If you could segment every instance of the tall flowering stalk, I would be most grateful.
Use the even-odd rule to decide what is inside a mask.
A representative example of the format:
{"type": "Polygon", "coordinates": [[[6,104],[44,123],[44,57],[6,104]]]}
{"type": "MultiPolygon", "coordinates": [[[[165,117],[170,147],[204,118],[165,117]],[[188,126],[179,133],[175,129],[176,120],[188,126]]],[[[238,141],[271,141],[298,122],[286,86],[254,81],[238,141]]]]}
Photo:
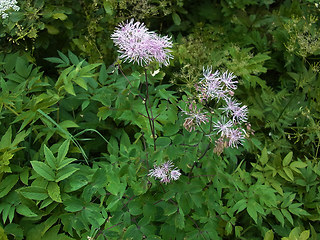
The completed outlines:
{"type": "MultiPolygon", "coordinates": [[[[161,36],[152,31],[149,31],[145,24],[140,22],[136,22],[132,19],[129,21],[121,23],[119,25],[111,36],[115,44],[118,48],[119,58],[126,62],[138,64],[144,68],[146,92],[146,97],[139,95],[139,97],[143,100],[152,135],[154,146],[154,150],[156,150],[156,135],[154,123],[156,117],[154,117],[152,110],[152,105],[149,96],[149,87],[147,71],[147,67],[149,64],[154,62],[160,65],[168,66],[172,57],[171,52],[172,42],[170,37],[166,36],[161,36]]],[[[181,174],[180,170],[174,167],[172,161],[168,161],[159,166],[154,166],[154,168],[150,170],[148,176],[161,180],[159,181],[166,184],[174,180],[178,180],[181,174]]],[[[119,68],[124,77],[128,80],[124,73],[119,64],[119,68]]],[[[130,81],[127,82],[131,85],[130,81]]],[[[148,162],[147,167],[148,169],[148,162]]]]}
{"type": "MultiPolygon", "coordinates": [[[[111,36],[115,44],[118,48],[119,58],[125,62],[136,63],[144,68],[146,91],[146,98],[140,96],[144,103],[152,135],[154,143],[154,150],[156,150],[156,134],[154,124],[155,118],[152,111],[152,105],[149,98],[149,88],[147,72],[147,67],[150,63],[155,62],[161,66],[165,66],[169,65],[170,61],[173,57],[170,52],[171,52],[172,42],[170,37],[166,36],[161,36],[152,31],[149,31],[145,24],[140,22],[136,22],[132,19],[129,21],[121,23],[119,25],[111,36]]],[[[119,65],[122,74],[124,74],[119,65]]]]}
{"type": "MultiPolygon", "coordinates": [[[[195,87],[198,93],[196,97],[202,105],[211,101],[218,102],[223,106],[214,110],[214,113],[210,113],[202,108],[196,107],[189,108],[181,111],[188,116],[185,120],[184,127],[189,131],[195,130],[197,125],[201,128],[201,124],[208,124],[209,114],[210,114],[212,119],[216,119],[210,123],[210,134],[206,133],[207,136],[216,138],[214,152],[218,154],[221,154],[225,148],[229,147],[234,148],[238,148],[238,146],[243,144],[244,139],[247,134],[243,126],[243,125],[247,124],[248,114],[248,110],[247,106],[243,105],[233,97],[234,92],[237,88],[237,83],[236,76],[232,73],[227,71],[222,73],[219,71],[212,71],[212,67],[203,68],[203,76],[195,87]]],[[[193,99],[193,105],[196,103],[193,99]]]]}

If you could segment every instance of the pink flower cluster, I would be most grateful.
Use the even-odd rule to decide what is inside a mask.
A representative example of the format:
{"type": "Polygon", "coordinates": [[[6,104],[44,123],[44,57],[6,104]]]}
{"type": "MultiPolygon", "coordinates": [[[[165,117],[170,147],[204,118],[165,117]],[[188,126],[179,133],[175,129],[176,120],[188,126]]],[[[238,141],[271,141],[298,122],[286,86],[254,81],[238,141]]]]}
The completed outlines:
{"type": "Polygon", "coordinates": [[[119,49],[118,51],[120,55],[119,58],[129,62],[135,62],[142,66],[147,65],[152,62],[156,62],[162,65],[162,64],[166,66],[169,65],[169,61],[174,57],[169,53],[171,52],[172,42],[170,37],[166,36],[161,37],[161,36],[152,31],[149,31],[144,24],[145,23],[136,22],[132,19],[126,22],[119,25],[111,36],[111,39],[113,39],[114,43],[119,49]]]}
{"type": "Polygon", "coordinates": [[[208,101],[213,99],[217,99],[218,101],[221,99],[225,99],[233,95],[233,91],[237,89],[237,85],[238,81],[234,79],[237,77],[231,73],[227,71],[223,73],[220,73],[217,69],[217,71],[213,73],[212,71],[212,67],[207,67],[207,69],[203,68],[203,75],[204,77],[200,79],[199,85],[196,86],[196,89],[200,92],[198,97],[202,100],[204,100],[208,101]]]}
{"type": "Polygon", "coordinates": [[[173,180],[178,180],[181,174],[179,170],[180,169],[174,168],[174,167],[173,163],[170,161],[168,161],[159,166],[154,166],[154,168],[150,170],[148,176],[150,176],[161,180],[159,181],[166,184],[169,183],[173,180]]]}
{"type": "MultiPolygon", "coordinates": [[[[238,145],[243,143],[246,134],[247,134],[242,125],[246,123],[248,119],[248,110],[247,106],[243,105],[233,98],[234,92],[237,88],[237,83],[236,76],[232,73],[227,71],[222,73],[218,71],[213,72],[212,67],[203,68],[203,78],[201,78],[199,83],[195,86],[198,93],[197,97],[202,104],[209,101],[214,100],[222,105],[220,114],[218,115],[213,123],[212,129],[215,131],[208,136],[218,135],[218,137],[214,151],[218,154],[222,153],[224,148],[231,147],[238,147],[238,145]]],[[[199,108],[195,104],[194,100],[189,106],[187,111],[181,110],[190,117],[185,119],[184,127],[189,131],[195,130],[196,125],[200,126],[201,124],[209,122],[207,115],[208,113],[199,108]]]]}
{"type": "Polygon", "coordinates": [[[190,132],[194,130],[195,130],[196,125],[200,126],[203,123],[209,122],[205,112],[201,112],[202,110],[198,108],[195,102],[196,101],[194,101],[189,104],[188,111],[185,111],[181,109],[183,113],[189,116],[189,117],[186,118],[184,124],[183,124],[186,130],[187,130],[190,132]]]}

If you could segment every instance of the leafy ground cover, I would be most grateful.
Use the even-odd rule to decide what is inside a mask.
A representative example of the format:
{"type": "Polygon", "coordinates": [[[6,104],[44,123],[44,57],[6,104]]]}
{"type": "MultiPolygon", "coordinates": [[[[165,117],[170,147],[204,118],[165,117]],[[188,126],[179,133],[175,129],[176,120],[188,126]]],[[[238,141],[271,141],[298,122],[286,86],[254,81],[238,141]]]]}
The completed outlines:
{"type": "Polygon", "coordinates": [[[227,0],[218,1],[164,0],[91,0],[0,0],[0,205],[0,239],[56,240],[69,239],[97,240],[110,239],[250,239],[315,240],[320,238],[320,166],[319,159],[320,137],[320,68],[319,1],[227,0]]]}

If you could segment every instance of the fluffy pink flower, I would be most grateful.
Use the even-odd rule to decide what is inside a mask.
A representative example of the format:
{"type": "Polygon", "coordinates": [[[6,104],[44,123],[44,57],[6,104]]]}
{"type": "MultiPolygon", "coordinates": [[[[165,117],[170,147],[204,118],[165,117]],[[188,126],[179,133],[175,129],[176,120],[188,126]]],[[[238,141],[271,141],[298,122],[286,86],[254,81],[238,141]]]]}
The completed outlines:
{"type": "Polygon", "coordinates": [[[243,131],[241,129],[237,128],[238,129],[232,129],[229,131],[228,138],[229,141],[228,144],[229,147],[234,147],[238,148],[239,143],[240,144],[242,145],[242,141],[243,142],[245,137],[244,136],[243,131]]]}
{"type": "Polygon", "coordinates": [[[246,105],[245,105],[241,107],[236,107],[233,111],[232,115],[233,119],[233,121],[239,123],[243,122],[247,122],[248,116],[248,109],[246,105]]]}
{"type": "Polygon", "coordinates": [[[183,113],[189,116],[185,119],[184,126],[185,127],[187,131],[192,132],[190,131],[195,130],[196,125],[200,126],[203,123],[205,123],[209,121],[206,115],[206,112],[202,112],[202,110],[197,108],[197,105],[193,102],[192,101],[189,105],[188,111],[183,110],[181,109],[183,113]]]}
{"type": "Polygon", "coordinates": [[[118,51],[120,55],[119,58],[129,62],[137,62],[140,66],[147,65],[151,62],[157,62],[161,65],[169,66],[169,61],[174,57],[170,54],[172,45],[171,37],[170,39],[167,35],[162,37],[154,32],[148,30],[144,24],[145,23],[136,22],[132,19],[126,22],[119,25],[111,36],[111,39],[113,39],[114,43],[119,49],[118,51]]]}
{"type": "Polygon", "coordinates": [[[175,169],[171,171],[170,174],[170,178],[174,180],[178,180],[181,174],[179,170],[177,169],[175,169]]]}
{"type": "Polygon", "coordinates": [[[160,182],[165,183],[165,184],[170,183],[171,180],[175,180],[174,181],[178,180],[181,174],[179,169],[175,168],[174,167],[173,163],[170,161],[168,161],[159,166],[154,166],[154,168],[150,170],[148,176],[150,176],[160,180],[160,182]]]}
{"type": "Polygon", "coordinates": [[[219,100],[220,98],[224,98],[225,94],[226,93],[221,84],[220,72],[218,71],[217,71],[213,73],[212,71],[212,67],[207,67],[207,69],[203,68],[203,75],[204,77],[202,78],[197,86],[197,90],[201,93],[199,93],[199,97],[201,100],[205,100],[207,101],[216,98],[219,100]]]}
{"type": "Polygon", "coordinates": [[[218,120],[215,124],[214,122],[213,127],[217,132],[218,134],[221,133],[221,137],[228,136],[230,130],[233,126],[233,124],[231,120],[227,121],[226,120],[224,116],[223,116],[220,121],[218,120]]]}
{"type": "Polygon", "coordinates": [[[224,83],[227,88],[228,89],[232,91],[232,90],[236,90],[237,89],[237,85],[238,81],[237,80],[233,80],[237,77],[231,72],[226,71],[226,72],[223,73],[221,77],[221,81],[224,83]]]}

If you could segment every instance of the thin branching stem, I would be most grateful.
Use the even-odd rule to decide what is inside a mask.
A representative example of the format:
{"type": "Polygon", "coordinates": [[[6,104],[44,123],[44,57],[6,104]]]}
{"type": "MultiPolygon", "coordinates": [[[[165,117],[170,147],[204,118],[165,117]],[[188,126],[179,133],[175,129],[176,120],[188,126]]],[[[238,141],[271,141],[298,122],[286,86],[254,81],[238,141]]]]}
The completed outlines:
{"type": "Polygon", "coordinates": [[[153,116],[152,107],[149,96],[149,89],[148,84],[147,70],[145,67],[144,72],[145,72],[145,76],[146,94],[146,98],[144,102],[144,103],[148,118],[151,131],[153,140],[154,142],[154,151],[156,151],[156,142],[155,144],[156,138],[155,133],[154,120],[153,116]],[[149,108],[148,110],[148,106],[149,104],[149,108]],[[150,108],[150,112],[149,110],[150,108]]]}

